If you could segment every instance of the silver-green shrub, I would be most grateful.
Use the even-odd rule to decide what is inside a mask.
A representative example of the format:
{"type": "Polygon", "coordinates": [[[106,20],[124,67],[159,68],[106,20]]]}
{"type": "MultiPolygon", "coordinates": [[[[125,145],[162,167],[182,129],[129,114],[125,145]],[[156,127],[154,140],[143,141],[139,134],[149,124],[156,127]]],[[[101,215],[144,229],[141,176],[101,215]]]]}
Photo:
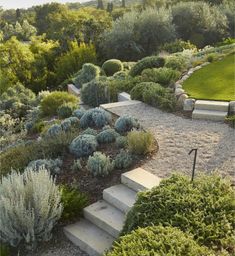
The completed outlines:
{"type": "Polygon", "coordinates": [[[115,130],[120,133],[124,133],[130,131],[134,128],[139,128],[140,125],[139,124],[137,120],[130,116],[126,115],[120,117],[116,120],[115,125],[115,130]]]}
{"type": "Polygon", "coordinates": [[[39,241],[48,241],[51,237],[51,231],[61,216],[62,212],[61,197],[60,192],[49,172],[45,169],[42,169],[36,172],[31,169],[27,169],[23,174],[18,173],[14,171],[7,176],[3,177],[0,186],[0,210],[1,214],[0,223],[0,240],[15,247],[21,243],[23,243],[31,247],[35,247],[39,241]]]}
{"type": "Polygon", "coordinates": [[[110,114],[104,110],[100,108],[96,108],[86,111],[86,112],[82,117],[80,120],[80,124],[81,128],[94,127],[101,128],[107,125],[111,122],[112,118],[110,114]]]}
{"type": "Polygon", "coordinates": [[[82,157],[91,155],[94,151],[95,152],[98,145],[96,138],[94,135],[84,134],[85,135],[80,135],[73,140],[69,147],[69,149],[71,153],[78,157],[82,157]]]}
{"type": "Polygon", "coordinates": [[[105,130],[100,132],[97,136],[97,140],[100,144],[105,143],[110,143],[114,142],[119,135],[114,129],[107,129],[105,130]]]}
{"type": "Polygon", "coordinates": [[[77,109],[73,111],[73,116],[78,117],[76,118],[81,119],[82,115],[83,116],[86,111],[85,109],[81,108],[79,109],[77,109]]]}
{"type": "Polygon", "coordinates": [[[27,169],[31,169],[35,171],[39,171],[40,169],[44,168],[49,171],[50,171],[51,174],[59,174],[61,169],[62,163],[63,163],[61,159],[59,158],[55,159],[39,159],[32,161],[28,164],[27,169]]]}
{"type": "Polygon", "coordinates": [[[125,136],[119,136],[116,138],[116,142],[115,143],[118,148],[125,148],[127,145],[127,137],[125,136]]]}
{"type": "Polygon", "coordinates": [[[61,125],[57,124],[52,125],[48,130],[47,129],[46,136],[52,137],[55,137],[59,135],[61,132],[62,134],[62,129],[61,125]]]}
{"type": "Polygon", "coordinates": [[[57,111],[57,113],[59,117],[59,118],[64,119],[62,118],[67,118],[71,116],[73,112],[76,107],[77,104],[69,103],[65,103],[60,106],[59,107],[57,111]]]}
{"type": "Polygon", "coordinates": [[[103,177],[108,175],[114,168],[114,164],[109,157],[104,154],[103,154],[100,152],[95,152],[94,155],[89,157],[87,164],[87,169],[95,176],[101,176],[103,177]]]}
{"type": "Polygon", "coordinates": [[[114,165],[115,163],[115,168],[120,169],[124,169],[130,167],[132,165],[133,161],[132,155],[128,152],[122,149],[119,154],[117,154],[116,158],[115,156],[114,165]]]}
{"type": "Polygon", "coordinates": [[[81,135],[87,134],[97,136],[98,132],[97,131],[93,129],[88,127],[88,128],[81,133],[81,135]]]}
{"type": "Polygon", "coordinates": [[[79,119],[76,117],[72,117],[74,116],[67,118],[62,121],[60,125],[61,125],[63,131],[67,132],[68,131],[73,127],[78,127],[79,123],[79,119]]]}

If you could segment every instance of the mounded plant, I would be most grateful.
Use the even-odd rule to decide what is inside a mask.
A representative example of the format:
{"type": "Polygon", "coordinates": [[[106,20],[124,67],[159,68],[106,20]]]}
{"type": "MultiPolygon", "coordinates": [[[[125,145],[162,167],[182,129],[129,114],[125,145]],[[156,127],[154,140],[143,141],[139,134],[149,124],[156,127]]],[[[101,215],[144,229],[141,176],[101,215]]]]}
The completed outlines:
{"type": "Polygon", "coordinates": [[[130,116],[126,115],[120,117],[116,120],[115,125],[115,130],[119,133],[124,133],[130,131],[134,128],[139,128],[140,125],[139,124],[137,120],[130,116]]]}
{"type": "Polygon", "coordinates": [[[106,61],[105,61],[102,66],[102,68],[107,76],[111,76],[118,72],[123,70],[123,65],[121,61],[117,59],[111,59],[106,61]]]}
{"type": "Polygon", "coordinates": [[[89,156],[89,158],[87,162],[87,169],[95,176],[99,176],[104,177],[110,174],[110,173],[114,168],[114,164],[111,160],[110,157],[100,152],[96,152],[92,155],[94,156],[89,156]]]}
{"type": "Polygon", "coordinates": [[[139,227],[145,227],[151,225],[155,225],[172,226],[177,227],[183,231],[192,235],[195,241],[202,245],[218,250],[222,249],[234,252],[235,237],[233,232],[235,223],[234,196],[234,191],[229,181],[215,174],[211,175],[203,175],[196,178],[191,182],[189,177],[177,174],[173,174],[170,178],[161,181],[160,185],[155,187],[151,190],[146,192],[142,192],[138,194],[138,198],[134,206],[128,214],[123,230],[125,234],[139,227]]]}
{"type": "Polygon", "coordinates": [[[188,64],[185,57],[180,54],[176,55],[171,55],[166,57],[166,60],[165,67],[168,68],[175,70],[182,71],[186,69],[188,64]]]}
{"type": "Polygon", "coordinates": [[[57,124],[55,124],[50,127],[49,128],[46,132],[46,136],[52,137],[56,137],[57,136],[61,133],[63,132],[61,125],[57,124]]]}
{"type": "Polygon", "coordinates": [[[73,111],[72,115],[78,118],[78,119],[82,119],[81,118],[84,114],[86,111],[85,109],[81,108],[79,109],[77,109],[73,111]]]}
{"type": "Polygon", "coordinates": [[[80,135],[74,139],[71,143],[69,147],[70,152],[73,154],[78,157],[82,157],[91,155],[94,151],[95,152],[98,145],[96,138],[94,135],[84,134],[85,135],[80,135]]]}
{"type": "Polygon", "coordinates": [[[127,137],[125,136],[118,136],[116,139],[115,143],[118,148],[125,148],[127,145],[127,137]]]}
{"type": "Polygon", "coordinates": [[[110,143],[114,142],[119,135],[114,129],[108,128],[110,129],[106,129],[100,132],[97,136],[97,140],[100,144],[105,143],[110,143]]]}
{"type": "Polygon", "coordinates": [[[55,184],[54,180],[46,169],[42,169],[37,172],[33,170],[29,169],[22,174],[15,172],[15,171],[7,176],[2,178],[0,186],[0,210],[1,214],[0,225],[1,232],[0,233],[0,240],[15,247],[21,243],[34,248],[39,241],[48,241],[51,237],[51,232],[56,223],[60,219],[63,208],[61,204],[61,197],[59,189],[55,184]]]}
{"type": "Polygon", "coordinates": [[[72,115],[73,111],[77,106],[77,104],[69,103],[65,103],[63,104],[59,107],[57,111],[59,118],[61,118],[61,119],[70,117],[72,115]]]}
{"type": "Polygon", "coordinates": [[[115,168],[120,169],[125,169],[131,166],[133,162],[133,158],[131,154],[129,152],[122,149],[116,156],[114,161],[115,167],[115,168]]]}
{"type": "Polygon", "coordinates": [[[127,147],[131,153],[142,155],[144,155],[153,151],[154,149],[154,136],[151,134],[153,133],[142,131],[132,131],[128,133],[127,138],[127,147]]]}
{"type": "Polygon", "coordinates": [[[215,256],[214,252],[203,246],[198,245],[193,239],[192,237],[186,234],[177,228],[170,227],[156,226],[151,226],[143,228],[139,228],[124,236],[121,236],[119,240],[114,244],[112,248],[109,252],[104,255],[109,256],[118,256],[125,255],[132,256],[155,255],[165,255],[169,256],[173,255],[186,256],[215,256]]]}
{"type": "Polygon", "coordinates": [[[156,83],[152,82],[142,82],[140,83],[133,87],[133,88],[130,93],[131,97],[131,99],[133,99],[143,101],[143,95],[144,91],[145,91],[151,87],[157,86],[156,85],[156,83]]]}
{"type": "Polygon", "coordinates": [[[88,128],[84,130],[81,134],[82,135],[87,134],[97,136],[98,132],[97,131],[93,129],[88,127],[88,128]]]}
{"type": "Polygon", "coordinates": [[[68,103],[74,105],[78,104],[78,98],[75,96],[66,92],[58,91],[56,91],[49,94],[49,95],[42,99],[41,104],[40,102],[40,107],[43,114],[43,115],[48,116],[58,115],[57,114],[57,112],[60,106],[61,107],[63,104],[68,103]]]}

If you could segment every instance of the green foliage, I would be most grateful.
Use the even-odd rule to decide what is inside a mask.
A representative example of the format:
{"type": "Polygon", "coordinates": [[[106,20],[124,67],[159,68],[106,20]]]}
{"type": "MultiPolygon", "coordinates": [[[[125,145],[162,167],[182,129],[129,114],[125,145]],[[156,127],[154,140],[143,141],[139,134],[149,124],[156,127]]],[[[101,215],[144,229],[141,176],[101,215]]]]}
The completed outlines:
{"type": "Polygon", "coordinates": [[[131,99],[133,99],[143,101],[143,92],[149,88],[147,87],[151,87],[156,85],[155,83],[151,82],[143,82],[138,84],[134,87],[133,88],[130,93],[131,97],[131,99]]]}
{"type": "Polygon", "coordinates": [[[169,68],[163,67],[164,68],[159,68],[147,69],[143,70],[142,74],[141,74],[142,76],[145,81],[148,81],[161,84],[162,86],[166,87],[170,85],[178,79],[180,75],[180,72],[174,70],[169,68]]]}
{"type": "Polygon", "coordinates": [[[97,107],[101,104],[108,103],[109,101],[110,96],[109,93],[109,81],[105,78],[101,78],[103,79],[95,79],[83,85],[82,89],[81,90],[81,98],[83,102],[83,103],[93,107],[97,107]]]}
{"type": "Polygon", "coordinates": [[[74,114],[72,115],[78,118],[78,119],[82,119],[81,118],[84,114],[86,112],[85,109],[82,108],[74,110],[72,114],[74,114]]]}
{"type": "Polygon", "coordinates": [[[56,91],[51,93],[43,99],[42,100],[40,104],[40,109],[41,107],[42,113],[46,116],[51,116],[56,115],[59,108],[61,106],[66,103],[69,103],[74,105],[78,103],[78,98],[75,96],[66,92],[65,92],[56,91]]]}
{"type": "Polygon", "coordinates": [[[125,133],[132,130],[134,128],[139,128],[140,125],[139,124],[137,120],[130,116],[126,115],[120,117],[116,120],[115,125],[115,130],[119,133],[125,133]]]}
{"type": "Polygon", "coordinates": [[[119,135],[114,129],[105,129],[105,130],[100,132],[97,136],[97,140],[100,144],[105,143],[110,143],[114,142],[119,135]]]}
{"type": "Polygon", "coordinates": [[[187,65],[186,60],[182,55],[169,55],[171,56],[167,56],[166,59],[165,67],[170,68],[174,70],[183,71],[185,68],[186,70],[187,65]]]}
{"type": "Polygon", "coordinates": [[[73,128],[78,128],[79,126],[79,119],[76,117],[72,116],[68,118],[67,118],[62,121],[60,125],[63,131],[66,132],[70,131],[72,127],[73,128]]]}
{"type": "Polygon", "coordinates": [[[72,188],[69,187],[64,185],[64,186],[61,187],[61,202],[63,206],[63,210],[62,215],[61,217],[62,221],[70,221],[75,220],[75,218],[82,216],[82,212],[83,208],[87,206],[88,202],[88,200],[87,196],[83,193],[81,193],[78,189],[72,188]]]}
{"type": "Polygon", "coordinates": [[[91,155],[96,149],[98,145],[96,138],[94,135],[84,134],[85,135],[80,135],[73,140],[69,147],[70,152],[76,156],[77,157],[82,157],[91,155]]]}
{"type": "Polygon", "coordinates": [[[117,155],[115,158],[114,162],[115,168],[120,169],[125,169],[131,166],[133,162],[133,160],[132,155],[128,152],[122,149],[117,155]]]}
{"type": "Polygon", "coordinates": [[[46,136],[49,137],[55,137],[61,134],[63,130],[62,131],[62,126],[58,124],[53,124],[46,132],[46,136]]]}
{"type": "Polygon", "coordinates": [[[234,191],[229,182],[216,175],[201,176],[195,179],[193,184],[188,177],[180,175],[172,175],[169,179],[163,180],[160,185],[147,192],[140,193],[134,206],[128,214],[124,229],[124,234],[139,227],[145,227],[151,225],[155,225],[172,226],[177,227],[184,232],[191,234],[198,243],[214,249],[221,249],[232,250],[235,240],[233,232],[235,216],[234,205],[234,191]]]}
{"type": "Polygon", "coordinates": [[[131,153],[142,155],[144,155],[153,151],[155,147],[154,146],[154,142],[155,140],[153,135],[151,134],[153,133],[142,131],[132,131],[128,133],[127,138],[127,147],[131,153]]]}
{"type": "Polygon", "coordinates": [[[116,73],[123,70],[123,65],[121,61],[117,59],[111,59],[106,61],[105,61],[102,66],[102,68],[107,76],[112,76],[116,73]]]}
{"type": "Polygon", "coordinates": [[[141,74],[144,69],[151,68],[159,68],[164,66],[165,62],[164,58],[156,56],[148,56],[150,57],[146,57],[137,62],[131,69],[129,73],[133,77],[141,74]]]}
{"type": "Polygon", "coordinates": [[[95,108],[87,111],[85,113],[80,120],[80,125],[82,128],[93,127],[101,128],[107,125],[111,122],[112,118],[110,114],[104,110],[100,108],[95,108]]]}
{"type": "Polygon", "coordinates": [[[96,152],[92,155],[94,156],[89,156],[87,163],[87,169],[95,176],[99,176],[104,177],[108,175],[114,169],[114,165],[110,158],[100,152],[96,152]]]}
{"type": "Polygon", "coordinates": [[[98,132],[95,130],[89,127],[81,133],[82,135],[86,134],[90,135],[97,136],[98,132]]]}
{"type": "Polygon", "coordinates": [[[178,39],[172,42],[166,43],[163,45],[162,44],[161,50],[164,51],[165,51],[171,54],[174,53],[181,52],[186,49],[195,50],[197,49],[197,47],[188,41],[184,41],[180,39],[178,39]]]}
{"type": "Polygon", "coordinates": [[[81,171],[83,168],[81,164],[81,163],[80,159],[76,159],[78,160],[74,160],[73,164],[71,168],[73,171],[81,171]]]}
{"type": "Polygon", "coordinates": [[[89,63],[85,63],[82,67],[82,68],[75,76],[72,80],[73,80],[74,85],[78,88],[82,88],[82,85],[89,82],[94,79],[99,77],[101,73],[101,68],[93,64],[89,63]]]}
{"type": "Polygon", "coordinates": [[[2,243],[0,245],[0,255],[3,256],[10,256],[10,252],[9,247],[8,247],[2,243]]]}
{"type": "Polygon", "coordinates": [[[127,145],[127,140],[126,136],[119,136],[116,138],[116,142],[115,143],[118,148],[125,148],[127,145]]]}
{"type": "MultiPolygon", "coordinates": [[[[79,70],[82,68],[83,64],[88,63],[96,63],[96,52],[94,46],[95,45],[82,43],[79,45],[75,42],[71,44],[71,48],[63,55],[58,58],[55,70],[57,79],[57,83],[61,83],[62,82],[66,79],[72,76],[79,70]]],[[[80,82],[79,78],[75,78],[75,83],[80,82]]],[[[83,79],[88,79],[86,78],[83,75],[83,79]]]]}
{"type": "Polygon", "coordinates": [[[216,56],[216,54],[210,53],[212,54],[208,54],[206,58],[207,61],[209,62],[213,62],[215,60],[216,56]]]}
{"type": "Polygon", "coordinates": [[[77,106],[77,103],[73,104],[75,103],[72,103],[68,102],[70,103],[65,103],[60,106],[59,107],[57,111],[59,118],[64,119],[62,118],[67,118],[71,116],[73,112],[73,110],[75,110],[77,106]]]}

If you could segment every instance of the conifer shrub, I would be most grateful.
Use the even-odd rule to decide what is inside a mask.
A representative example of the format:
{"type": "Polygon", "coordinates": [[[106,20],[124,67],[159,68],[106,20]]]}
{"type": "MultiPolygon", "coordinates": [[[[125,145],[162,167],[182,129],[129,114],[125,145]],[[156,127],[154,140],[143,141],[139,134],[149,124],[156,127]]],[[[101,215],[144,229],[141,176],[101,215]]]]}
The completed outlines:
{"type": "Polygon", "coordinates": [[[82,212],[83,208],[87,206],[88,200],[87,196],[83,193],[81,193],[78,189],[72,188],[68,186],[63,185],[62,187],[61,185],[61,202],[63,206],[63,210],[62,215],[61,217],[62,221],[71,221],[78,217],[82,216],[82,212]]]}
{"type": "Polygon", "coordinates": [[[88,128],[81,133],[81,135],[87,134],[90,135],[97,136],[98,132],[97,131],[93,129],[88,127],[88,128]]]}
{"type": "Polygon", "coordinates": [[[134,87],[133,88],[130,93],[131,97],[131,99],[133,99],[143,101],[143,95],[144,91],[145,91],[151,87],[157,86],[156,85],[156,83],[150,82],[142,82],[138,84],[134,87]]]}
{"type": "Polygon", "coordinates": [[[120,117],[116,120],[115,125],[115,130],[119,133],[125,133],[132,130],[134,128],[139,128],[140,125],[139,124],[137,120],[130,116],[126,115],[120,117]]]}
{"type": "Polygon", "coordinates": [[[111,59],[106,61],[105,61],[102,66],[102,68],[107,76],[113,76],[115,73],[123,70],[123,65],[121,61],[117,59],[111,59]]]}
{"type": "Polygon", "coordinates": [[[129,73],[130,76],[134,77],[141,74],[144,69],[153,68],[158,68],[163,67],[165,63],[165,59],[161,57],[155,56],[150,56],[146,57],[137,62],[131,69],[129,73]]]}
{"type": "Polygon", "coordinates": [[[160,185],[153,188],[152,190],[138,194],[138,198],[134,206],[128,214],[123,230],[125,234],[139,227],[144,227],[152,225],[160,225],[177,227],[183,231],[192,235],[195,241],[202,245],[218,250],[222,249],[227,250],[231,253],[234,252],[235,237],[233,232],[235,223],[234,196],[234,191],[229,181],[215,174],[211,175],[202,175],[195,179],[191,183],[189,177],[177,174],[173,174],[170,178],[161,181],[160,185]]]}
{"type": "Polygon", "coordinates": [[[96,138],[94,135],[84,134],[85,135],[80,135],[74,139],[71,143],[69,147],[70,152],[76,156],[77,157],[82,157],[91,155],[94,151],[95,152],[98,145],[96,138]]]}
{"type": "Polygon", "coordinates": [[[75,96],[66,92],[55,91],[55,92],[50,93],[49,95],[42,99],[42,100],[40,104],[41,112],[42,110],[43,115],[48,116],[58,115],[57,114],[57,112],[60,106],[61,107],[63,104],[68,103],[74,105],[78,104],[78,98],[75,96]]]}
{"type": "Polygon", "coordinates": [[[72,115],[78,118],[78,119],[82,119],[80,118],[85,114],[86,110],[82,108],[78,109],[77,109],[73,111],[72,115]]]}
{"type": "Polygon", "coordinates": [[[127,147],[131,153],[140,155],[144,155],[153,151],[154,149],[154,136],[151,134],[153,133],[142,131],[132,131],[128,133],[127,138],[127,147]]]}
{"type": "Polygon", "coordinates": [[[97,140],[100,144],[105,143],[110,143],[114,142],[119,135],[114,129],[105,129],[105,130],[100,132],[97,136],[97,140]]]}
{"type": "Polygon", "coordinates": [[[111,122],[112,118],[110,114],[104,110],[100,108],[96,108],[86,111],[86,112],[82,117],[80,120],[80,125],[82,128],[93,127],[101,128],[107,125],[111,122]]]}
{"type": "Polygon", "coordinates": [[[55,124],[51,126],[46,132],[46,136],[49,137],[55,137],[59,135],[61,132],[62,134],[62,129],[61,125],[57,124],[55,124]]]}
{"type": "Polygon", "coordinates": [[[96,152],[92,155],[94,156],[89,156],[87,163],[87,169],[95,176],[99,176],[104,177],[110,174],[110,173],[114,168],[114,164],[110,158],[110,157],[100,152],[96,152]]]}
{"type": "Polygon", "coordinates": [[[117,155],[115,158],[114,162],[115,166],[115,168],[120,169],[125,169],[131,166],[133,162],[133,158],[131,154],[129,152],[122,149],[117,155]]]}
{"type": "Polygon", "coordinates": [[[62,210],[60,190],[56,185],[54,180],[46,169],[42,169],[37,172],[33,170],[29,169],[22,174],[15,172],[15,171],[7,176],[2,178],[0,185],[0,210],[1,214],[0,225],[0,240],[14,247],[22,243],[33,248],[36,246],[39,241],[48,241],[51,237],[51,231],[61,216],[62,210]]]}
{"type": "Polygon", "coordinates": [[[73,111],[77,106],[77,104],[69,103],[65,103],[63,104],[58,108],[57,112],[60,119],[62,119],[70,117],[72,115],[73,111]]]}
{"type": "Polygon", "coordinates": [[[177,228],[170,227],[156,226],[150,226],[143,228],[139,228],[124,236],[121,236],[119,240],[114,244],[112,248],[105,256],[118,256],[125,255],[132,256],[155,255],[165,255],[169,256],[173,255],[186,256],[213,256],[217,255],[214,252],[203,246],[198,245],[193,239],[192,237],[186,234],[177,228]]]}

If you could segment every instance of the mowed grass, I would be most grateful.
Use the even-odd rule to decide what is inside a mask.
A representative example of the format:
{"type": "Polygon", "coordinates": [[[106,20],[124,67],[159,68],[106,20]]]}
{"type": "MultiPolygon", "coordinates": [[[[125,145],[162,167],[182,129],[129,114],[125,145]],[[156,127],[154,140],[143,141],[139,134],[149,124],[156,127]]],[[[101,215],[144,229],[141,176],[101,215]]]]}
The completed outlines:
{"type": "Polygon", "coordinates": [[[188,93],[190,97],[198,99],[219,100],[228,101],[235,100],[235,53],[227,56],[220,61],[216,61],[206,66],[192,74],[183,84],[184,90],[188,93]]]}

